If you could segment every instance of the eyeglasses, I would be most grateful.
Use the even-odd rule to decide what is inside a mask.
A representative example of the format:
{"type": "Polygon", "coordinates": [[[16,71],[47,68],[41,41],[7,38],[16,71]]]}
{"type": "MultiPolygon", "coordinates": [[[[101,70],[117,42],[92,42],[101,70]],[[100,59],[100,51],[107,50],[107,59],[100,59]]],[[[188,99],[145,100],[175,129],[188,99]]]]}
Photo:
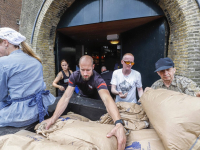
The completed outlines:
{"type": "Polygon", "coordinates": [[[134,62],[126,61],[123,60],[127,65],[131,64],[132,65],[136,64],[134,62]]]}

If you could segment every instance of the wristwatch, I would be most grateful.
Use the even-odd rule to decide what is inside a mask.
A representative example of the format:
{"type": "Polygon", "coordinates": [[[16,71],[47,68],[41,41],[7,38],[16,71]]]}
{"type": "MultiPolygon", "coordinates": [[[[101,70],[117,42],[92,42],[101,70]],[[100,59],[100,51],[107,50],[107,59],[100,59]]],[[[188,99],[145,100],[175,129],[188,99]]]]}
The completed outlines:
{"type": "Polygon", "coordinates": [[[115,121],[115,126],[117,123],[121,123],[123,126],[125,125],[123,120],[121,119],[115,121]]]}

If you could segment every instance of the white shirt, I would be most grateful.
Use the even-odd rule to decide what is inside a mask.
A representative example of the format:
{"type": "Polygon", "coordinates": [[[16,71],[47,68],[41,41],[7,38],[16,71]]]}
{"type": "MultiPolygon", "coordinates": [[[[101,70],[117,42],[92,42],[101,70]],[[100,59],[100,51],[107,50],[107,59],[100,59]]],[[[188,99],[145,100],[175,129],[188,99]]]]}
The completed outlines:
{"type": "Polygon", "coordinates": [[[120,102],[121,101],[126,102],[137,103],[136,94],[136,87],[139,88],[143,87],[142,86],[141,78],[141,74],[138,71],[131,69],[131,73],[127,76],[126,76],[122,73],[122,69],[119,69],[114,71],[112,76],[111,83],[112,85],[116,85],[116,89],[117,91],[121,91],[123,94],[128,93],[126,98],[120,98],[120,96],[118,95],[116,95],[116,102],[120,102]]]}

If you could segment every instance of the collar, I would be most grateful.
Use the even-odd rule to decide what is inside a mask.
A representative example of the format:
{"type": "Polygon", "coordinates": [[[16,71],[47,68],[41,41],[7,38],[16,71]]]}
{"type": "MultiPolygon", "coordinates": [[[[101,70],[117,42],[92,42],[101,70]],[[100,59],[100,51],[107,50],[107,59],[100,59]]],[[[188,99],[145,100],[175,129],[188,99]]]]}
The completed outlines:
{"type": "Polygon", "coordinates": [[[175,85],[176,86],[177,85],[176,81],[176,77],[175,75],[172,81],[171,85],[175,85]]]}
{"type": "Polygon", "coordinates": [[[133,73],[132,68],[129,74],[127,75],[126,76],[123,72],[123,67],[122,70],[121,70],[124,77],[128,77],[129,76],[133,73]]]}
{"type": "Polygon", "coordinates": [[[102,74],[109,72],[109,70],[107,70],[101,73],[102,74]]]}
{"type": "Polygon", "coordinates": [[[21,53],[23,51],[20,49],[16,50],[14,50],[14,51],[10,53],[10,55],[13,54],[17,53],[21,53]]]}

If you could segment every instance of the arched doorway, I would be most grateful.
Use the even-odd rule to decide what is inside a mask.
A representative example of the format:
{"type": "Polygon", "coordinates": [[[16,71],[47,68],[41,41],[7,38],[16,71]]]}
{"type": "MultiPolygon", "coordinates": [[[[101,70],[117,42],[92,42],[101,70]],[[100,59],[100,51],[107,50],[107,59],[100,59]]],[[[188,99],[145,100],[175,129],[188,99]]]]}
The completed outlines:
{"type": "MultiPolygon", "coordinates": [[[[172,58],[175,62],[178,74],[186,76],[192,79],[200,85],[200,78],[199,74],[200,66],[195,64],[199,64],[199,56],[200,52],[199,37],[200,39],[199,30],[199,26],[198,22],[200,19],[200,14],[198,6],[195,0],[187,1],[182,1],[176,0],[172,1],[156,0],[154,1],[161,7],[167,18],[170,29],[170,32],[168,48],[168,56],[172,58]]],[[[61,16],[71,5],[75,0],[46,0],[46,1],[42,9],[37,22],[32,45],[35,51],[42,57],[44,68],[47,68],[43,71],[45,72],[44,77],[47,84],[47,88],[51,90],[53,94],[55,90],[51,85],[52,81],[56,75],[51,72],[55,72],[54,55],[53,49],[55,40],[55,31],[61,16]],[[54,74],[50,77],[49,74],[54,74]]],[[[19,30],[21,30],[25,35],[29,36],[32,29],[23,28],[19,30]]]]}
{"type": "Polygon", "coordinates": [[[135,64],[133,68],[141,73],[142,78],[143,88],[151,86],[153,82],[160,78],[158,76],[154,71],[154,63],[161,57],[166,57],[166,46],[165,44],[168,38],[166,34],[168,30],[166,20],[162,11],[159,6],[153,2],[148,0],[138,1],[122,1],[118,0],[114,1],[108,0],[102,0],[102,6],[100,0],[91,0],[79,1],[80,0],[74,2],[72,6],[64,13],[57,27],[57,34],[55,50],[56,52],[57,72],[61,70],[59,61],[65,58],[69,63],[70,67],[74,72],[76,62],[82,55],[86,54],[94,57],[95,69],[98,73],[101,73],[101,67],[106,66],[108,70],[115,70],[115,64],[120,67],[122,56],[126,53],[132,53],[135,57],[135,64]],[[118,44],[111,44],[111,38],[118,41],[118,44]],[[72,55],[72,49],[74,50],[72,55]]]}

